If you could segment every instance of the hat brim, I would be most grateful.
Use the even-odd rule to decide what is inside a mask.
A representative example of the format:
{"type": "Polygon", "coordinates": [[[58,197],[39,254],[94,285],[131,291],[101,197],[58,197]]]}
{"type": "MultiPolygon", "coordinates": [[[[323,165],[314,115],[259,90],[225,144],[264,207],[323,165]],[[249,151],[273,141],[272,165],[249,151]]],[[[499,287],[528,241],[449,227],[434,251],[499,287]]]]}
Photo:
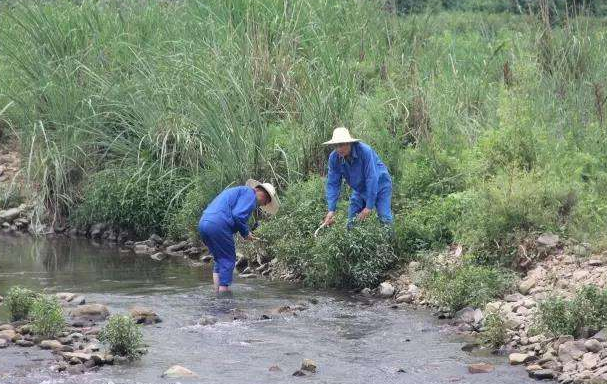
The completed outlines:
{"type": "Polygon", "coordinates": [[[280,202],[276,194],[269,191],[263,186],[263,183],[253,179],[249,179],[246,183],[247,187],[253,188],[260,187],[265,190],[270,197],[270,202],[266,205],[259,207],[264,211],[269,214],[274,215],[278,212],[280,206],[280,202]]]}
{"type": "Polygon", "coordinates": [[[332,145],[350,143],[358,142],[361,140],[352,138],[353,139],[334,140],[330,140],[323,143],[323,145],[332,145]]]}

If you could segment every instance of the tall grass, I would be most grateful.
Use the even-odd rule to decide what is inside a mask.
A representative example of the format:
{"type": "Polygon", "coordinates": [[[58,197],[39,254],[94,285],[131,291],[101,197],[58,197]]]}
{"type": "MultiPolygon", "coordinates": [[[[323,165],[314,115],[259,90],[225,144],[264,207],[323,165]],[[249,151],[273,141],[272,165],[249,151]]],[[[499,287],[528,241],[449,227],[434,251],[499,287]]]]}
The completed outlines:
{"type": "MultiPolygon", "coordinates": [[[[171,201],[186,201],[185,205],[169,204],[159,221],[169,218],[191,227],[208,197],[227,186],[255,177],[275,182],[283,189],[311,174],[325,172],[328,149],[321,145],[336,125],[346,125],[379,151],[398,185],[394,204],[401,218],[413,209],[410,221],[416,225],[398,240],[406,250],[417,250],[455,241],[490,254],[515,234],[550,230],[597,244],[605,238],[606,219],[607,159],[604,89],[607,70],[602,63],[607,51],[604,19],[572,12],[547,21],[538,7],[522,13],[497,0],[488,8],[477,2],[438,2],[454,12],[399,14],[380,2],[312,0],[240,0],[109,2],[57,0],[51,3],[17,3],[0,14],[0,70],[0,104],[14,103],[4,114],[18,133],[29,180],[42,221],[75,213],[86,199],[88,212],[96,212],[102,203],[85,185],[106,169],[141,170],[141,174],[154,173],[168,184],[175,173],[191,181],[170,190],[171,201]],[[469,209],[465,227],[439,208],[455,205],[469,209]]],[[[146,189],[154,188],[147,178],[124,176],[146,189]]]]}

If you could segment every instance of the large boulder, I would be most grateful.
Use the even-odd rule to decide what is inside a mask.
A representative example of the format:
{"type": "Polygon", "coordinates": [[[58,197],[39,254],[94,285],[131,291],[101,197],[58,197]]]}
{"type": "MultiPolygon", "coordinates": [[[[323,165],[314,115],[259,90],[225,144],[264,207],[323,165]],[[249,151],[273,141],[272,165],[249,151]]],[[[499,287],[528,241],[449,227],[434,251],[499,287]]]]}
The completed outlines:
{"type": "Polygon", "coordinates": [[[580,341],[568,341],[561,344],[558,348],[558,356],[559,360],[563,363],[567,363],[576,360],[580,360],[584,355],[586,353],[586,349],[584,345],[584,340],[580,341]]]}
{"type": "Polygon", "coordinates": [[[172,379],[188,377],[198,377],[198,375],[188,369],[178,365],[174,365],[165,371],[162,375],[163,378],[170,378],[172,379]]]}
{"type": "Polygon", "coordinates": [[[105,305],[99,304],[85,304],[75,308],[70,311],[70,316],[75,319],[90,321],[99,321],[107,319],[109,317],[110,313],[108,309],[105,305]]]}
{"type": "Polygon", "coordinates": [[[158,323],[162,321],[158,315],[151,309],[146,307],[139,306],[135,306],[129,309],[130,315],[134,320],[137,324],[146,324],[146,325],[158,323]]]}

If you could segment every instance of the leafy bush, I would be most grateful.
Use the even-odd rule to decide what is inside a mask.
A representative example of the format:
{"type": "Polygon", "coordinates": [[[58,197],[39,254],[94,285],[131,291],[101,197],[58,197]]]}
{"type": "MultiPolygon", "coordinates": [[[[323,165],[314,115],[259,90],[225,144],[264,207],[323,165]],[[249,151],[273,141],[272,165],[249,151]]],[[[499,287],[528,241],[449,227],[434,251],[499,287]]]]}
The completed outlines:
{"type": "Polygon", "coordinates": [[[101,222],[107,223],[121,228],[133,230],[137,234],[143,236],[153,232],[162,234],[166,232],[168,219],[173,211],[180,206],[182,199],[182,192],[187,184],[187,180],[174,173],[163,173],[154,169],[145,170],[133,167],[121,169],[107,169],[92,175],[84,191],[82,202],[70,219],[77,225],[89,225],[101,222]]]}
{"type": "Polygon", "coordinates": [[[511,273],[493,267],[470,265],[466,265],[453,268],[445,268],[436,270],[428,277],[424,283],[431,297],[441,306],[448,308],[451,312],[455,312],[467,306],[478,307],[482,307],[487,303],[508,291],[512,286],[512,277],[511,273]]]}
{"type": "Polygon", "coordinates": [[[35,333],[46,338],[53,338],[59,334],[65,328],[65,321],[61,305],[56,297],[51,295],[40,295],[35,300],[32,305],[30,312],[33,329],[35,333]]]}
{"type": "Polygon", "coordinates": [[[398,254],[402,256],[414,254],[419,251],[424,250],[440,248],[453,242],[453,229],[461,216],[461,203],[459,194],[453,194],[446,197],[441,197],[435,196],[423,202],[415,203],[410,203],[410,207],[403,207],[395,222],[395,247],[398,254]]]}
{"type": "Polygon", "coordinates": [[[37,296],[36,293],[28,289],[17,286],[13,286],[8,290],[6,298],[6,304],[12,319],[16,321],[25,319],[28,317],[33,304],[37,296]]]}
{"type": "Polygon", "coordinates": [[[598,331],[607,326],[607,290],[601,290],[593,285],[588,285],[581,288],[573,299],[569,300],[558,297],[553,297],[539,303],[535,319],[535,325],[539,330],[550,333],[555,336],[562,335],[567,335],[580,336],[582,331],[586,329],[598,331]]]}
{"type": "Polygon", "coordinates": [[[248,246],[248,253],[254,253],[257,247],[263,247],[263,251],[271,258],[276,258],[281,265],[302,278],[305,283],[312,286],[335,287],[364,287],[378,285],[383,274],[397,261],[391,241],[391,229],[383,225],[375,218],[371,218],[354,226],[350,231],[346,229],[346,213],[341,209],[336,223],[331,227],[323,229],[315,239],[313,235],[326,213],[326,204],[324,200],[324,185],[321,177],[314,177],[307,181],[291,186],[282,198],[282,209],[275,219],[263,222],[256,233],[263,239],[262,243],[248,246]]]}
{"type": "Polygon", "coordinates": [[[505,344],[507,340],[507,328],[504,320],[500,314],[495,312],[489,312],[485,317],[483,321],[483,328],[480,337],[483,344],[492,348],[498,348],[505,344]]]}
{"type": "Polygon", "coordinates": [[[139,357],[138,350],[142,345],[142,334],[141,329],[129,315],[112,315],[99,334],[99,340],[108,345],[112,353],[131,358],[139,357]]]}

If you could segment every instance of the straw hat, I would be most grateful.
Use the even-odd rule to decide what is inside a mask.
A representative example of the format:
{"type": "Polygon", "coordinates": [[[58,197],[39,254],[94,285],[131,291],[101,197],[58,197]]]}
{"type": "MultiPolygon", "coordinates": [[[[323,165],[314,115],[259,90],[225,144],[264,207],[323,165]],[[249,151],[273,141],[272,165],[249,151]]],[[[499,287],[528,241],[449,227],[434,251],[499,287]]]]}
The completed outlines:
{"type": "Polygon", "coordinates": [[[348,129],[344,127],[339,127],[334,129],[332,139],[323,143],[324,145],[328,145],[346,143],[351,143],[361,141],[352,137],[348,129]]]}
{"type": "Polygon", "coordinates": [[[267,192],[271,199],[267,205],[261,207],[261,209],[268,213],[273,215],[277,213],[279,208],[280,204],[276,191],[272,184],[268,183],[262,183],[258,181],[253,179],[249,179],[246,183],[247,186],[254,189],[257,187],[261,187],[267,192]]]}

